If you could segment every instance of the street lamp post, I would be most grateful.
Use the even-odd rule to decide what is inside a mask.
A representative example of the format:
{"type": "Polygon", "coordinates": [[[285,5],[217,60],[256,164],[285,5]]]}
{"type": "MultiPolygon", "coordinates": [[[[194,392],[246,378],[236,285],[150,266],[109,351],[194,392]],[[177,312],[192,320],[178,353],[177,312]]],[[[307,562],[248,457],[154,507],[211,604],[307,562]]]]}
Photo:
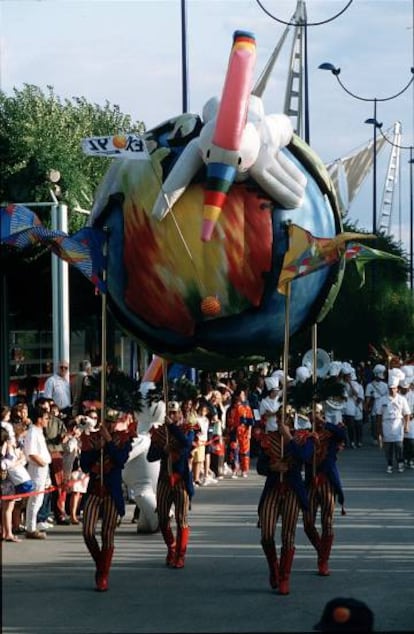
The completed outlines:
{"type": "Polygon", "coordinates": [[[374,99],[374,114],[373,118],[367,118],[364,123],[373,125],[373,228],[372,230],[373,234],[377,234],[377,129],[382,127],[382,123],[379,123],[376,118],[377,106],[377,101],[378,100],[374,99]]]}
{"type": "MultiPolygon", "coordinates": [[[[409,230],[410,234],[409,246],[410,270],[410,288],[413,292],[413,278],[414,272],[413,261],[414,217],[414,203],[413,198],[414,194],[413,189],[413,167],[414,161],[413,152],[414,148],[412,145],[408,146],[393,143],[382,131],[380,125],[376,122],[379,129],[384,140],[392,146],[400,149],[401,150],[410,150],[410,157],[408,161],[410,167],[409,178],[410,204],[409,208],[410,212],[409,230]]],[[[366,123],[372,123],[375,121],[367,120],[366,123]]]]}
{"type": "Polygon", "coordinates": [[[373,233],[376,234],[377,230],[377,176],[376,172],[377,164],[377,153],[376,149],[377,133],[377,129],[381,128],[382,124],[377,121],[377,102],[383,102],[390,101],[403,94],[414,81],[414,68],[411,68],[412,77],[404,87],[396,93],[389,96],[380,98],[376,97],[363,97],[353,92],[346,87],[339,77],[341,69],[329,62],[325,62],[319,65],[319,69],[330,71],[335,77],[342,89],[350,96],[360,101],[369,102],[373,102],[373,117],[365,120],[365,123],[373,125],[374,130],[373,135],[373,222],[373,233]]]}
{"type": "Polygon", "coordinates": [[[413,273],[414,275],[413,266],[413,234],[414,230],[413,205],[413,165],[414,161],[413,154],[413,148],[411,145],[410,150],[410,157],[409,161],[410,169],[410,228],[410,289],[413,293],[413,273]]]}

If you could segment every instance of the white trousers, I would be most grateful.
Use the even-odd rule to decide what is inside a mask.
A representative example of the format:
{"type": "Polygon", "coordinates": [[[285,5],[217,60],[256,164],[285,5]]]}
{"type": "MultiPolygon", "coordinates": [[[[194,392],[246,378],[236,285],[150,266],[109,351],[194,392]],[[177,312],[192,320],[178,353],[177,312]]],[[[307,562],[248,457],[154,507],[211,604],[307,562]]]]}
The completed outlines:
{"type": "MultiPolygon", "coordinates": [[[[44,497],[43,493],[35,495],[28,497],[26,512],[26,530],[29,532],[35,532],[37,523],[37,515],[42,505],[44,497]]],[[[49,465],[42,467],[29,463],[27,468],[34,483],[36,491],[42,491],[45,489],[49,476],[49,465]]]]}

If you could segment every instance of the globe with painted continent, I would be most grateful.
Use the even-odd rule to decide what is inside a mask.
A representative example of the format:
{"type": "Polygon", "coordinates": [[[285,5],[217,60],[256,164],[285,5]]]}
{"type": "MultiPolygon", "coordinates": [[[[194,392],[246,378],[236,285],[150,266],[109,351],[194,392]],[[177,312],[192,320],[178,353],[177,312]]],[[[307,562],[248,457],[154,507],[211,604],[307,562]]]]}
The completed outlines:
{"type": "MultiPolygon", "coordinates": [[[[159,221],[151,212],[164,182],[186,146],[201,133],[202,121],[197,115],[182,114],[145,133],[148,160],[117,159],[113,161],[97,192],[90,222],[96,228],[106,227],[108,232],[107,304],[123,330],[153,352],[167,359],[202,369],[224,369],[275,358],[284,344],[286,296],[278,286],[285,253],[289,247],[288,225],[292,223],[321,238],[333,238],[343,229],[332,183],[322,163],[306,143],[294,134],[290,143],[281,150],[306,176],[306,187],[302,205],[289,210],[271,199],[252,177],[232,184],[210,240],[206,242],[200,239],[206,179],[206,166],[201,166],[164,218],[159,221]]],[[[341,260],[291,282],[289,309],[289,331],[290,337],[323,317],[339,291],[345,263],[341,260]]]]}

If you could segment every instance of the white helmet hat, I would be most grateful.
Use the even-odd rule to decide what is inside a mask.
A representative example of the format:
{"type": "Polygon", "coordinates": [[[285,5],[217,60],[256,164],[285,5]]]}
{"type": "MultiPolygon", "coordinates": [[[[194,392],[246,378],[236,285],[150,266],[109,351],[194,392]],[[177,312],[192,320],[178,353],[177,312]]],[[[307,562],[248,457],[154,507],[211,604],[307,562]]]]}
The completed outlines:
{"type": "Polygon", "coordinates": [[[389,377],[394,376],[392,377],[397,377],[399,381],[404,380],[405,378],[405,373],[399,368],[392,368],[391,370],[390,368],[388,375],[389,377]]]}
{"type": "Polygon", "coordinates": [[[269,392],[272,390],[279,390],[279,381],[277,377],[273,376],[269,377],[265,377],[265,383],[266,387],[269,392]]]}
{"type": "Polygon", "coordinates": [[[344,375],[352,375],[353,369],[353,368],[350,363],[346,362],[343,362],[342,365],[341,369],[341,373],[344,375]]]}
{"type": "Polygon", "coordinates": [[[388,381],[388,385],[390,388],[394,388],[399,386],[400,380],[399,376],[394,374],[389,374],[388,381]]]}
{"type": "Polygon", "coordinates": [[[404,365],[406,366],[402,366],[401,369],[403,371],[406,378],[410,383],[414,382],[414,365],[404,365]]]}
{"type": "Polygon", "coordinates": [[[375,376],[383,379],[385,376],[386,368],[385,366],[381,364],[374,365],[373,372],[375,376]]]}
{"type": "Polygon", "coordinates": [[[299,366],[296,370],[296,381],[302,383],[306,381],[307,379],[311,378],[312,374],[310,369],[309,367],[304,365],[305,366],[299,366]]]}
{"type": "MultiPolygon", "coordinates": [[[[283,383],[284,381],[284,371],[281,369],[277,369],[279,370],[274,371],[271,376],[273,377],[277,377],[280,383],[283,383]]],[[[287,381],[293,381],[294,379],[288,375],[287,377],[287,381]]]]}
{"type": "Polygon", "coordinates": [[[332,361],[329,365],[328,372],[328,376],[333,377],[335,377],[339,375],[341,371],[342,367],[342,363],[338,361],[332,361]]]}

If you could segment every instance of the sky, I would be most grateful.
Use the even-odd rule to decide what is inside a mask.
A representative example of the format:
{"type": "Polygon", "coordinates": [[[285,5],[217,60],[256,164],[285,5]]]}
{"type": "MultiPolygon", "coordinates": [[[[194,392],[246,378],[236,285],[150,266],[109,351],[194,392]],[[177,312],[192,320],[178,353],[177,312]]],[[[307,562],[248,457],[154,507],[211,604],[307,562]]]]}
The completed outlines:
{"type": "MultiPolygon", "coordinates": [[[[107,101],[150,128],[183,112],[183,57],[186,61],[187,111],[200,114],[205,102],[222,91],[234,30],[245,29],[255,34],[257,45],[255,79],[259,77],[296,7],[295,0],[211,0],[0,0],[0,90],[10,95],[26,83],[42,87],[52,86],[56,95],[65,98],[84,96],[88,101],[102,105],[107,101]],[[186,9],[186,47],[184,56],[182,42],[182,6],[186,9]]],[[[399,97],[383,101],[399,92],[411,80],[414,63],[413,0],[353,0],[345,11],[335,18],[348,4],[349,0],[307,0],[309,113],[310,145],[325,163],[347,155],[373,138],[373,126],[363,123],[374,113],[374,99],[377,99],[377,118],[386,130],[400,120],[402,128],[401,172],[393,211],[391,232],[408,253],[411,210],[409,149],[414,143],[414,83],[399,97]],[[345,87],[360,98],[348,96],[331,73],[317,68],[323,62],[330,62],[341,69],[340,77],[345,87]]],[[[266,114],[282,112],[289,65],[291,41],[289,36],[263,95],[266,114]]],[[[359,228],[371,230],[373,222],[373,178],[370,174],[349,210],[349,217],[359,228]]],[[[378,223],[391,148],[388,144],[377,158],[377,203],[378,223]]]]}

